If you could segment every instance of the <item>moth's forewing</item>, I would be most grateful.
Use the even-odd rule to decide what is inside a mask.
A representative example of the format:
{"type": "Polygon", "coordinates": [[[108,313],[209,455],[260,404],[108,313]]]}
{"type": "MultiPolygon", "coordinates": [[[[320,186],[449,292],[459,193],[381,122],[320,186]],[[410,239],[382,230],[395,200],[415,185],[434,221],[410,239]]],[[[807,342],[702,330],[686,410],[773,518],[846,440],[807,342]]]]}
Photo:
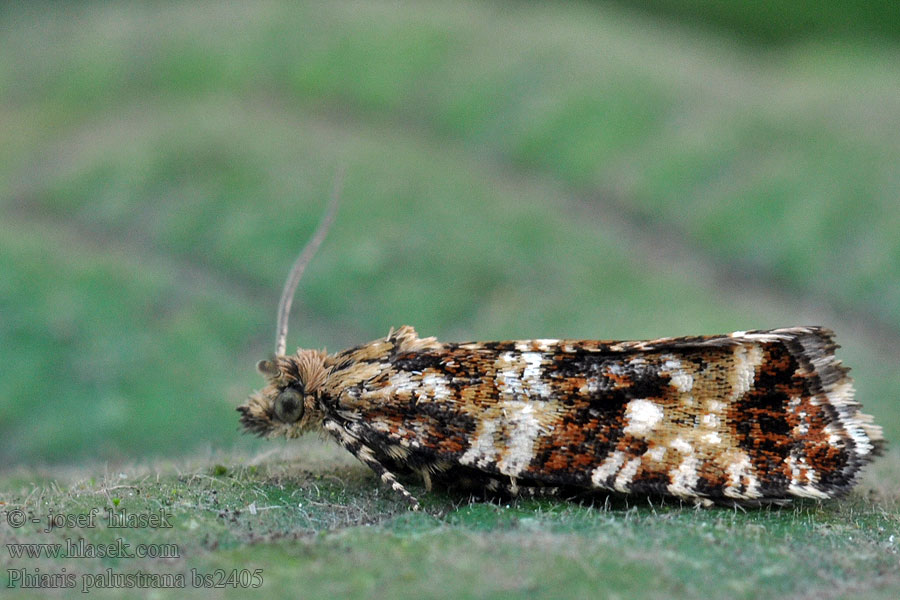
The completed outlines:
{"type": "Polygon", "coordinates": [[[483,473],[487,479],[501,477],[524,485],[555,485],[705,498],[776,499],[794,496],[831,497],[853,486],[861,466],[871,458],[881,433],[852,401],[853,389],[846,370],[835,358],[831,332],[817,328],[798,328],[707,337],[673,338],[642,342],[541,340],[441,345],[432,339],[420,340],[406,327],[395,335],[334,356],[327,410],[354,425],[355,432],[386,464],[422,471],[483,473]]]}

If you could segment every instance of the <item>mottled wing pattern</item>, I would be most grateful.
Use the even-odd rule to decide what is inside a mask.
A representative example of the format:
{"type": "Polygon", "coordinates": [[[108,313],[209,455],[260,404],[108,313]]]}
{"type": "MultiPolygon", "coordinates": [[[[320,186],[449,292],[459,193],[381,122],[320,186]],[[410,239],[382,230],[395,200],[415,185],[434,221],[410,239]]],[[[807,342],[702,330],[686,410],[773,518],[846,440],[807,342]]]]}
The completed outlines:
{"type": "Polygon", "coordinates": [[[564,486],[718,499],[762,500],[801,496],[827,498],[846,491],[879,446],[880,430],[853,400],[853,386],[845,368],[835,358],[831,331],[808,327],[701,337],[629,342],[542,340],[452,344],[417,338],[412,328],[404,328],[379,341],[334,355],[331,379],[342,383],[328,395],[328,413],[386,463],[410,468],[426,475],[462,466],[490,478],[504,478],[515,485],[564,486]]]}

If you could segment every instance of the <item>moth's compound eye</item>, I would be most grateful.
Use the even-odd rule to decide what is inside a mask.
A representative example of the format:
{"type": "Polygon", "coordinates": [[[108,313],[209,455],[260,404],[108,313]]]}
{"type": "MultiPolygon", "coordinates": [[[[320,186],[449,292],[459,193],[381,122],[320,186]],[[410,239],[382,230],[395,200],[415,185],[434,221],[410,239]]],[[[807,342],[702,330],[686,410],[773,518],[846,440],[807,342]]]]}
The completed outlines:
{"type": "Polygon", "coordinates": [[[285,423],[293,423],[297,421],[302,417],[304,409],[303,398],[302,394],[298,391],[290,387],[284,389],[276,398],[274,405],[275,416],[281,421],[285,423]]]}

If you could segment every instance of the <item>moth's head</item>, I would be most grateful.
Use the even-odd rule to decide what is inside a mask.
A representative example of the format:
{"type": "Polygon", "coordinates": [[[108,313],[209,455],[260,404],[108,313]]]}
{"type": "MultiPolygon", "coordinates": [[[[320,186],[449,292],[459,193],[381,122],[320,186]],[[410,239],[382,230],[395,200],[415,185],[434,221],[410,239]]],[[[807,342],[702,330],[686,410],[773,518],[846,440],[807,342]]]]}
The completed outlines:
{"type": "Polygon", "coordinates": [[[265,437],[297,437],[306,431],[318,429],[321,425],[324,417],[321,401],[329,370],[325,365],[327,354],[321,351],[309,350],[300,350],[293,356],[277,356],[273,359],[260,361],[257,365],[258,371],[266,377],[268,385],[252,395],[246,403],[236,408],[241,414],[240,420],[246,431],[265,437]]]}
{"type": "Polygon", "coordinates": [[[268,385],[252,395],[246,403],[236,408],[241,414],[240,420],[246,431],[265,437],[284,436],[290,438],[296,437],[308,430],[320,428],[325,415],[322,408],[321,399],[329,371],[326,365],[327,354],[323,351],[299,350],[292,356],[285,356],[288,319],[294,293],[306,266],[322,242],[334,218],[338,203],[341,179],[339,174],[332,197],[322,221],[295,261],[284,287],[279,305],[276,333],[275,355],[273,359],[260,361],[256,368],[266,377],[268,385]]]}

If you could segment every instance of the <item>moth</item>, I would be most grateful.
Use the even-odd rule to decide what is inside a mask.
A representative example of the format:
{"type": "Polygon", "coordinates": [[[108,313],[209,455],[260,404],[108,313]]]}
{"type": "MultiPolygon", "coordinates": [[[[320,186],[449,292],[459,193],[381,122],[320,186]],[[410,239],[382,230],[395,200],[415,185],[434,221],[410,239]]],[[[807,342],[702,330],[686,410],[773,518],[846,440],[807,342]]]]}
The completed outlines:
{"type": "Polygon", "coordinates": [[[397,477],[419,477],[426,487],[460,484],[483,491],[560,493],[575,490],[673,496],[700,504],[780,502],[798,497],[826,499],[844,494],[856,483],[864,466],[882,449],[882,432],[869,415],[861,412],[848,371],[834,355],[833,332],[822,327],[795,327],[712,336],[667,338],[643,341],[607,341],[542,339],[493,342],[443,343],[432,337],[420,338],[412,327],[403,326],[384,337],[337,353],[305,349],[286,355],[287,316],[300,275],[332,222],[337,202],[335,195],[326,216],[295,264],[281,298],[275,356],[257,363],[268,384],[238,409],[244,430],[267,437],[296,437],[308,431],[324,432],[375,472],[416,510],[419,504],[397,477]]]}

